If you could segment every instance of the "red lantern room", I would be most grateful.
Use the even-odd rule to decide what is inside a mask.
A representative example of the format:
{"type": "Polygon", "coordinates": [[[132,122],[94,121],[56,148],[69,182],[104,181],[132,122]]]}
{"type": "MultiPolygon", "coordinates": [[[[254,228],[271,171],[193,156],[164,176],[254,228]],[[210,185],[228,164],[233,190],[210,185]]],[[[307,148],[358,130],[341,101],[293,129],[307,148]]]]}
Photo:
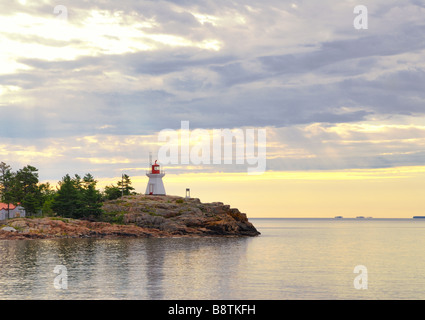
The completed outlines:
{"type": "Polygon", "coordinates": [[[152,174],[160,174],[160,167],[157,163],[157,160],[155,160],[155,164],[152,165],[152,174]]]}

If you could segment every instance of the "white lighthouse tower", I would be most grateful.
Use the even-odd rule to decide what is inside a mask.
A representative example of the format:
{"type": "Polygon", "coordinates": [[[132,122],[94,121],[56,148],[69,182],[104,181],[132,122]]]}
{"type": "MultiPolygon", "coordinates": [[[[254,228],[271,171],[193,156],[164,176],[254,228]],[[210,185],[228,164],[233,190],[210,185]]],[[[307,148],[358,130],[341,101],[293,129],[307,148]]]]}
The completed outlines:
{"type": "Polygon", "coordinates": [[[154,164],[152,164],[151,154],[150,156],[150,171],[146,172],[146,174],[149,178],[149,179],[145,194],[148,195],[166,195],[165,189],[164,186],[162,179],[165,175],[165,173],[160,169],[160,165],[157,164],[157,160],[156,159],[154,164]]]}

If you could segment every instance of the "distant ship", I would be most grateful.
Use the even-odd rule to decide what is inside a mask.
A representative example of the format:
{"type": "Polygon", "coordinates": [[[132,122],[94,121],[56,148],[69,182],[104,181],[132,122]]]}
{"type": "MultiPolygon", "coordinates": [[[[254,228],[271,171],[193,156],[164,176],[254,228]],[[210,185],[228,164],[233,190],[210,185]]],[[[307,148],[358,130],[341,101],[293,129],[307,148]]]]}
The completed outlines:
{"type": "Polygon", "coordinates": [[[342,216],[336,216],[333,218],[338,219],[342,219],[344,217],[342,216]]]}
{"type": "Polygon", "coordinates": [[[357,216],[356,219],[364,219],[364,216],[357,216]]]}
{"type": "Polygon", "coordinates": [[[413,219],[425,219],[425,216],[413,216],[413,219]]]}

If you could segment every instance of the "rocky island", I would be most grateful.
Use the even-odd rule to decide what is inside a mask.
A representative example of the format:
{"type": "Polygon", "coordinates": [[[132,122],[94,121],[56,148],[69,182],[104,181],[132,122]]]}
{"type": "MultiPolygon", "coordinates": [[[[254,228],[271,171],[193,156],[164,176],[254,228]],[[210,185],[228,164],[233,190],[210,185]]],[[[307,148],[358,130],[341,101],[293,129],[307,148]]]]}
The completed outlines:
{"type": "Polygon", "coordinates": [[[193,237],[216,236],[256,236],[260,234],[244,213],[220,202],[202,203],[196,198],[185,198],[174,196],[130,195],[114,200],[106,201],[103,205],[104,214],[101,219],[87,219],[83,220],[57,217],[31,218],[16,218],[0,222],[0,239],[48,239],[71,238],[108,238],[131,237],[139,238],[156,237],[193,237]]]}

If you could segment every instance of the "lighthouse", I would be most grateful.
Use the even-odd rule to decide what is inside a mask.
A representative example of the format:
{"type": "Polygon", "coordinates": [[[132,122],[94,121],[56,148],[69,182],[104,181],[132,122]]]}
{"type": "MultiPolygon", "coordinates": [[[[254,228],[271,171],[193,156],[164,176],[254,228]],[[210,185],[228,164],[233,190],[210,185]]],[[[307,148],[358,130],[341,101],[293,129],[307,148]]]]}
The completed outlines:
{"type": "Polygon", "coordinates": [[[165,175],[165,173],[160,169],[160,165],[158,164],[156,159],[154,164],[152,164],[151,157],[150,158],[150,171],[146,172],[146,174],[149,178],[149,179],[145,194],[148,195],[166,195],[165,189],[164,186],[162,179],[165,175]]]}

